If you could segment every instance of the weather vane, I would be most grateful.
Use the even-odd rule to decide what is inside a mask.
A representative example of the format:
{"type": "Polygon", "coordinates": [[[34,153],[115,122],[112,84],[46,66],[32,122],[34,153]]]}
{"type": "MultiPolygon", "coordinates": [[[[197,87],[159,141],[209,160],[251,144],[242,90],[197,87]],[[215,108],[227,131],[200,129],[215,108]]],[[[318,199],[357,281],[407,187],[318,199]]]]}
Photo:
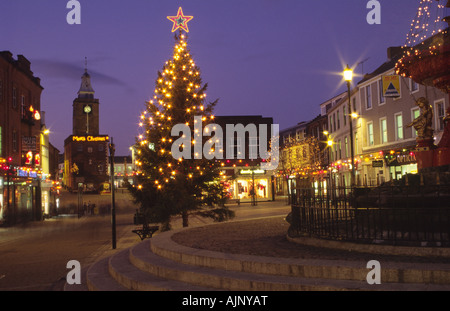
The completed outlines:
{"type": "Polygon", "coordinates": [[[183,13],[182,9],[180,6],[177,13],[177,16],[167,16],[168,19],[173,22],[173,26],[172,31],[173,32],[180,28],[187,32],[189,32],[188,25],[187,27],[187,22],[188,22],[193,19],[193,16],[184,16],[183,13]]]}

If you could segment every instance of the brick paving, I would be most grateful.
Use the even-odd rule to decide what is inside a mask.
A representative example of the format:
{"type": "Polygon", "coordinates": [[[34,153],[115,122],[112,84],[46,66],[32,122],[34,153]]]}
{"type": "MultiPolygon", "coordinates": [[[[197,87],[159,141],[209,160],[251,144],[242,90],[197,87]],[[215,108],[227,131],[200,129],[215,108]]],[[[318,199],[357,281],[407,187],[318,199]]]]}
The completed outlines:
{"type": "Polygon", "coordinates": [[[254,220],[236,221],[192,228],[175,234],[172,238],[175,242],[188,247],[228,253],[262,256],[290,258],[313,259],[344,260],[361,260],[367,262],[370,260],[379,260],[380,262],[437,263],[449,263],[449,258],[420,257],[392,255],[387,255],[372,254],[326,248],[308,246],[288,241],[286,235],[289,226],[284,217],[274,217],[254,220]]]}

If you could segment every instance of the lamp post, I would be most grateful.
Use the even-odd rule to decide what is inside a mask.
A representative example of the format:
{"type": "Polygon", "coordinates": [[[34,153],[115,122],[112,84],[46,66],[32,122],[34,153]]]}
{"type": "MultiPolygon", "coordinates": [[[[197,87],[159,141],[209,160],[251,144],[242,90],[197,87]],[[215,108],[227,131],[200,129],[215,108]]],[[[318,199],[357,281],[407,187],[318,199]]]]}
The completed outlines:
{"type": "Polygon", "coordinates": [[[348,64],[343,74],[344,78],[344,79],[347,83],[348,99],[348,106],[350,137],[351,159],[351,187],[353,188],[355,184],[355,174],[354,155],[353,134],[352,112],[351,101],[351,94],[350,89],[353,73],[353,71],[349,68],[348,64]]]}
{"type": "Polygon", "coordinates": [[[329,136],[329,132],[328,131],[324,131],[324,135],[326,135],[327,140],[326,142],[327,146],[325,149],[325,150],[327,154],[327,166],[328,186],[331,190],[331,185],[332,179],[330,165],[330,158],[331,156],[330,149],[332,153],[333,141],[329,136]]]}
{"type": "Polygon", "coordinates": [[[114,179],[114,162],[115,146],[113,142],[113,138],[111,136],[111,143],[109,144],[110,158],[110,163],[111,185],[111,202],[112,206],[111,210],[112,224],[112,248],[116,250],[116,232],[115,201],[115,193],[114,188],[115,190],[114,179]]]}

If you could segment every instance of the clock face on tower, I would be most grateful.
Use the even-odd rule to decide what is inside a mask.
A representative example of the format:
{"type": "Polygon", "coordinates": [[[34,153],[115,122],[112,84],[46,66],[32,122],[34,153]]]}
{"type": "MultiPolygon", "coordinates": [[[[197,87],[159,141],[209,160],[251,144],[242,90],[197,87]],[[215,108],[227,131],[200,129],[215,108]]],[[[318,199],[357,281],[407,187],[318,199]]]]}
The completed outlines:
{"type": "Polygon", "coordinates": [[[92,111],[92,109],[90,105],[86,105],[85,107],[84,105],[84,111],[87,115],[88,114],[92,111]]]}

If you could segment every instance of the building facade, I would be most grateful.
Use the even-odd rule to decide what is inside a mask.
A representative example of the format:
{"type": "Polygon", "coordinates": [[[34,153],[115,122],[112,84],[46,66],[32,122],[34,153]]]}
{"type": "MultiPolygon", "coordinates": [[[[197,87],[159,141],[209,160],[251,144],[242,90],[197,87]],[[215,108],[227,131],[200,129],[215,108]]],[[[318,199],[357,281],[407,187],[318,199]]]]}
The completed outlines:
{"type": "Polygon", "coordinates": [[[101,192],[103,187],[109,182],[108,169],[108,152],[109,136],[99,134],[99,100],[94,97],[94,89],[92,88],[90,76],[86,69],[81,78],[81,85],[78,92],[78,96],[73,102],[73,131],[71,135],[65,139],[64,146],[64,172],[63,183],[70,191],[78,191],[79,189],[89,192],[101,192]]]}
{"type": "MultiPolygon", "coordinates": [[[[115,188],[126,188],[128,183],[132,185],[134,184],[134,179],[133,177],[135,173],[135,168],[134,163],[131,156],[114,156],[114,180],[115,188]]],[[[108,175],[110,175],[110,165],[108,165],[108,175]]]]}
{"type": "Polygon", "coordinates": [[[375,71],[368,75],[358,83],[358,95],[361,105],[361,124],[358,133],[361,140],[362,146],[358,153],[360,164],[359,171],[364,185],[376,185],[386,181],[399,179],[405,174],[418,172],[417,163],[415,155],[417,133],[413,127],[407,127],[411,122],[421,114],[416,102],[420,98],[425,98],[433,109],[433,117],[432,126],[434,130],[435,143],[438,144],[444,129],[444,120],[445,112],[449,106],[449,96],[436,88],[418,84],[408,78],[396,75],[394,67],[400,55],[397,48],[388,48],[388,61],[379,67],[375,71]],[[397,81],[395,88],[390,92],[385,92],[387,86],[383,87],[383,77],[386,84],[386,77],[397,81]],[[391,97],[389,93],[395,93],[391,97]]]}
{"type": "Polygon", "coordinates": [[[351,106],[349,109],[348,100],[348,95],[347,93],[328,110],[328,129],[327,133],[328,149],[328,177],[332,180],[334,185],[345,186],[351,186],[351,180],[352,168],[351,147],[350,122],[352,122],[354,159],[355,171],[355,183],[360,179],[359,174],[360,160],[358,156],[361,146],[361,139],[360,135],[361,123],[361,111],[358,90],[356,86],[350,93],[350,98],[351,106]]]}
{"type": "Polygon", "coordinates": [[[41,198],[41,157],[40,152],[41,116],[41,104],[40,99],[43,88],[40,83],[40,79],[33,75],[30,62],[22,55],[18,55],[17,60],[13,58],[12,53],[8,51],[1,51],[0,56],[0,159],[2,169],[0,179],[0,223],[13,224],[24,221],[42,219],[41,198]]]}
{"type": "Polygon", "coordinates": [[[259,144],[264,142],[266,150],[270,150],[270,140],[272,137],[272,131],[273,119],[269,117],[255,116],[215,116],[215,123],[223,128],[225,134],[226,125],[237,126],[242,125],[247,131],[244,136],[234,134],[230,137],[227,136],[223,141],[223,159],[221,161],[223,177],[222,181],[225,185],[230,199],[237,200],[244,203],[249,202],[255,203],[259,201],[269,201],[274,199],[274,180],[273,171],[261,169],[261,164],[265,161],[258,152],[258,155],[252,155],[252,150],[259,150],[259,144]],[[254,126],[255,131],[249,131],[254,126]],[[266,142],[261,137],[267,138],[266,142]]]}

